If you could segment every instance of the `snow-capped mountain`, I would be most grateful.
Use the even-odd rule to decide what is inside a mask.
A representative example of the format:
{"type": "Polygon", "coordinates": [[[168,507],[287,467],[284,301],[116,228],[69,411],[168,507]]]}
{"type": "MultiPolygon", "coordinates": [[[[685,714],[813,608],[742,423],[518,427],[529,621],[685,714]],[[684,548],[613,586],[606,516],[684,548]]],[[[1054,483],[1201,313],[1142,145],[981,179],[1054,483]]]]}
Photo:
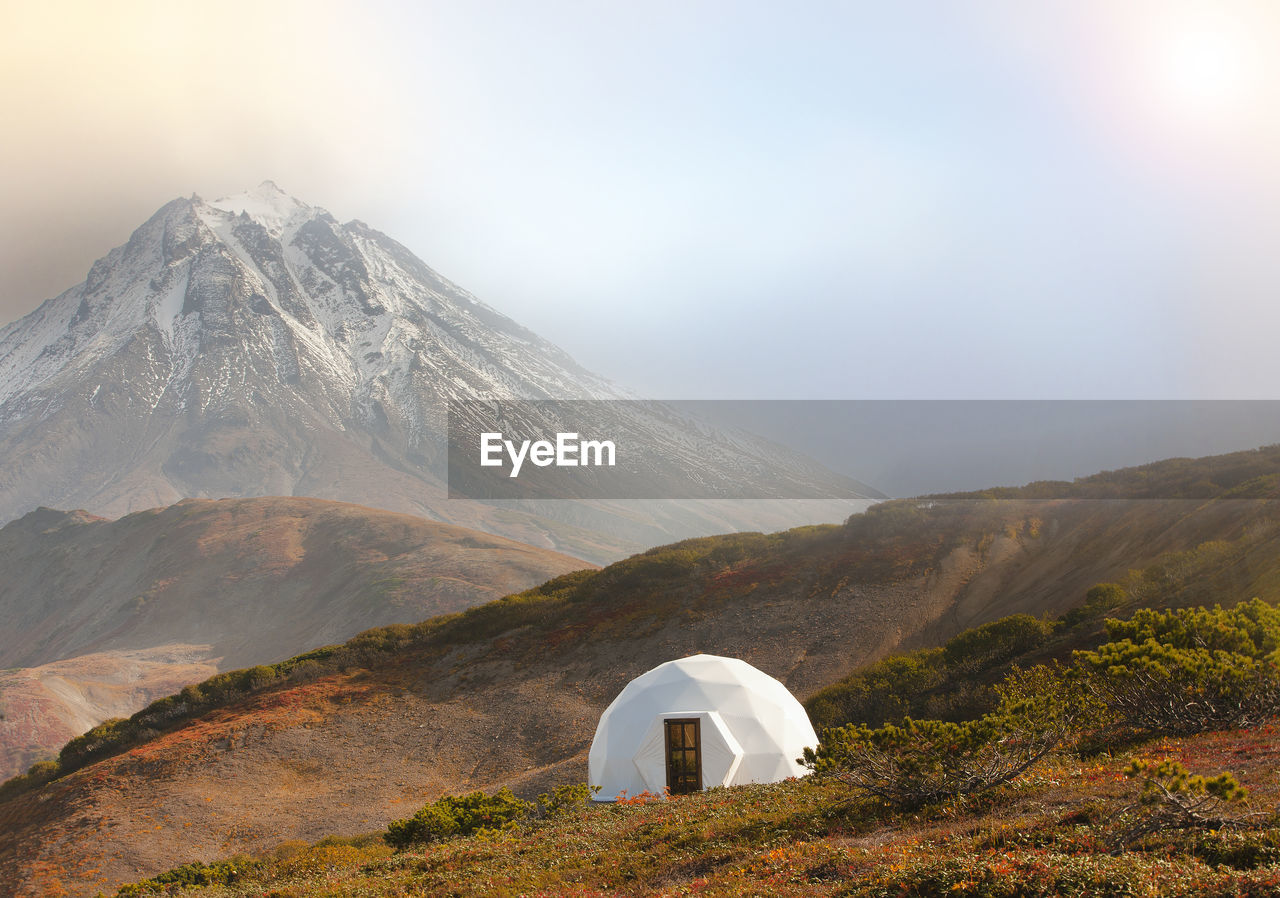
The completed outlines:
{"type": "Polygon", "coordinates": [[[438,275],[398,243],[357,221],[339,225],[325,210],[302,204],[268,181],[249,193],[208,203],[196,197],[169,202],[120,247],[94,265],[86,280],[0,332],[0,426],[27,417],[37,409],[42,417],[73,402],[92,380],[87,404],[103,402],[115,383],[128,385],[125,402],[153,413],[217,414],[262,401],[253,391],[269,388],[286,404],[323,399],[320,408],[342,427],[355,424],[374,429],[394,422],[416,446],[441,399],[482,395],[571,398],[618,395],[608,384],[575,365],[567,355],[438,275]],[[121,379],[114,364],[123,354],[140,363],[121,379]]]}
{"type": "MultiPolygon", "coordinates": [[[[201,496],[308,495],[353,501],[471,525],[595,558],[617,554],[612,536],[601,538],[598,516],[562,511],[585,528],[546,527],[523,512],[443,499],[446,404],[454,398],[618,398],[623,392],[577,365],[568,355],[442,277],[394,240],[358,221],[340,223],[322,209],[300,202],[267,181],[251,192],[208,203],[195,196],[170,202],[92,268],[85,280],[0,332],[0,522],[43,505],[114,515],[201,496]]],[[[850,481],[822,472],[832,496],[858,497],[850,481]]],[[[723,511],[705,529],[726,529],[723,511]]]]}

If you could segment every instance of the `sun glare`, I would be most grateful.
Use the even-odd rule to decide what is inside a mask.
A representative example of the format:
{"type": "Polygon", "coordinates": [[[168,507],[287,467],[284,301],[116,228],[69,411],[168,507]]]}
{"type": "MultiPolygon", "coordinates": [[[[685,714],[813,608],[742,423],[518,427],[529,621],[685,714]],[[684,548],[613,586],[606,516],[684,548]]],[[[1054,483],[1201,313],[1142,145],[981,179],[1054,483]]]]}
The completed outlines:
{"type": "Polygon", "coordinates": [[[1244,21],[1222,14],[1204,14],[1162,24],[1153,36],[1151,73],[1159,101],[1169,113],[1201,123],[1216,119],[1227,123],[1247,115],[1259,100],[1266,74],[1257,43],[1244,21]]]}

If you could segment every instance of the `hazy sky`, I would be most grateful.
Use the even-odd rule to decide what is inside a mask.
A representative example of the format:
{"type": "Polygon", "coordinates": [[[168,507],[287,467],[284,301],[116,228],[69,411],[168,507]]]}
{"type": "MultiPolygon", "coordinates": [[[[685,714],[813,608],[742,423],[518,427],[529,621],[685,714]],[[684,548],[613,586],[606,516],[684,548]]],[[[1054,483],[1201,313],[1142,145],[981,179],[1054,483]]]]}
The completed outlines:
{"type": "Polygon", "coordinates": [[[3,3],[0,23],[0,323],[81,280],[90,265],[170,198],[195,192],[209,199],[271,179],[299,198],[386,231],[447,276],[560,345],[589,367],[642,394],[662,398],[1275,398],[1280,389],[1280,5],[1269,0],[1115,0],[789,3],[633,2],[278,3],[3,3]]]}

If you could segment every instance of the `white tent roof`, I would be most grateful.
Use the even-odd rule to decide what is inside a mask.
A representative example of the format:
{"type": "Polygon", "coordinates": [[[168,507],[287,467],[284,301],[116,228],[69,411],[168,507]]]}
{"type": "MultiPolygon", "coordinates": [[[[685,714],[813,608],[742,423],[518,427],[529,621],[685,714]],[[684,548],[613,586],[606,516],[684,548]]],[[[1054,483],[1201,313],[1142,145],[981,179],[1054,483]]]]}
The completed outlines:
{"type": "Polygon", "coordinates": [[[601,787],[596,800],[616,800],[622,791],[632,796],[645,791],[661,794],[668,781],[664,720],[679,718],[699,720],[701,737],[701,779],[703,787],[775,781],[808,773],[798,761],[806,746],[815,746],[818,740],[804,709],[782,683],[738,659],[702,654],[664,663],[631,681],[602,714],[589,754],[589,783],[601,787]]]}

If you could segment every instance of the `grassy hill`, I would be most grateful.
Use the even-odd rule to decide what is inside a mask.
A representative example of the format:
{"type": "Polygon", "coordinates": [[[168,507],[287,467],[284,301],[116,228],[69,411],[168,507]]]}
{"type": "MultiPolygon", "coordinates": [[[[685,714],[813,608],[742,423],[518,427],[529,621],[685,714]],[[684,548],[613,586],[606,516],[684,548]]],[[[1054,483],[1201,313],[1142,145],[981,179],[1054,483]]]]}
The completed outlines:
{"type": "MultiPolygon", "coordinates": [[[[667,801],[648,794],[593,807],[565,790],[524,808],[507,793],[452,803],[453,834],[393,825],[388,832],[282,843],[270,851],[206,864],[196,861],[120,889],[125,898],[163,893],[205,898],[267,894],[276,896],[446,894],[452,895],[635,894],[938,896],[1105,895],[1269,895],[1280,885],[1280,744],[1275,717],[1280,696],[1259,692],[1265,716],[1246,725],[1176,738],[1150,733],[1136,739],[1100,704],[1086,712],[1067,706],[1068,739],[1006,784],[905,806],[828,775],[764,786],[723,788],[667,801]],[[1170,772],[1139,770],[1142,764],[1177,765],[1225,784],[1218,792],[1170,772]]],[[[1092,624],[1104,597],[1115,601],[1117,590],[1104,590],[1057,622],[1011,617],[964,632],[939,650],[887,657],[872,668],[900,672],[921,660],[981,674],[1071,644],[1095,646],[1128,632],[1110,622],[1102,636],[1092,624]]],[[[1275,610],[1252,603],[1244,616],[1218,613],[1167,620],[1166,645],[1183,644],[1195,625],[1240,651],[1275,649],[1280,622],[1275,610]]],[[[886,697],[909,705],[918,684],[910,678],[878,677],[886,697]]],[[[918,783],[933,775],[908,765],[882,775],[918,783]]],[[[1092,705],[1089,691],[1071,676],[1056,681],[1079,701],[1092,705]]],[[[823,694],[847,690],[872,672],[863,671],[823,694]]],[[[948,735],[937,757],[957,759],[948,735]]],[[[827,731],[824,742],[842,739],[841,732],[827,731]]],[[[1050,701],[1049,716],[1065,713],[1050,701]]],[[[1156,725],[1184,724],[1180,716],[1156,725]]],[[[1037,676],[1037,686],[1058,688],[1037,676]]]]}
{"type": "MultiPolygon", "coordinates": [[[[932,807],[908,815],[853,796],[837,783],[806,780],[714,790],[665,802],[596,806],[508,834],[457,839],[393,854],[377,835],[284,843],[261,857],[237,857],[230,866],[240,873],[231,884],[171,889],[164,894],[209,898],[269,894],[285,898],[326,895],[398,896],[408,894],[470,896],[560,895],[863,896],[870,898],[933,898],[944,895],[1008,898],[1037,895],[1180,896],[1271,896],[1280,888],[1280,829],[1275,816],[1252,831],[1171,832],[1151,839],[1139,848],[1114,855],[1105,845],[1107,817],[1137,799],[1137,788],[1121,773],[1132,755],[1165,756],[1216,769],[1227,766],[1252,788],[1250,807],[1273,809],[1280,798],[1280,750],[1274,725],[1149,745],[1106,760],[1058,759],[998,795],[932,807]]],[[[175,870],[171,880],[196,879],[215,871],[175,870]]]]}
{"type": "MultiPolygon", "coordinates": [[[[1122,582],[1132,600],[1156,606],[1277,597],[1280,556],[1274,501],[1214,498],[903,501],[883,504],[841,526],[706,538],[655,549],[598,571],[573,574],[457,615],[370,631],[342,645],[209,685],[102,732],[99,744],[82,744],[69,753],[70,764],[53,782],[10,785],[0,806],[0,886],[33,894],[85,894],[157,873],[187,861],[271,850],[284,842],[374,832],[438,795],[508,785],[525,795],[586,777],[585,755],[599,713],[629,679],[662,661],[699,651],[738,656],[780,679],[806,700],[891,654],[941,645],[967,629],[1018,613],[1054,618],[1080,606],[1096,583],[1122,582]]],[[[738,850],[759,857],[790,842],[747,820],[738,850]]],[[[867,835],[871,858],[899,823],[887,822],[879,835],[867,835]]],[[[786,799],[778,814],[803,821],[808,811],[790,810],[786,799]]],[[[684,871],[690,884],[699,877],[695,864],[684,871]]]]}
{"type": "Polygon", "coordinates": [[[190,500],[111,521],[76,512],[40,509],[0,529],[0,666],[9,669],[0,676],[0,777],[14,776],[35,761],[55,755],[63,743],[109,717],[131,714],[152,700],[221,670],[280,659],[351,636],[371,626],[414,621],[478,604],[588,564],[577,559],[468,529],[317,498],[190,500]]]}

